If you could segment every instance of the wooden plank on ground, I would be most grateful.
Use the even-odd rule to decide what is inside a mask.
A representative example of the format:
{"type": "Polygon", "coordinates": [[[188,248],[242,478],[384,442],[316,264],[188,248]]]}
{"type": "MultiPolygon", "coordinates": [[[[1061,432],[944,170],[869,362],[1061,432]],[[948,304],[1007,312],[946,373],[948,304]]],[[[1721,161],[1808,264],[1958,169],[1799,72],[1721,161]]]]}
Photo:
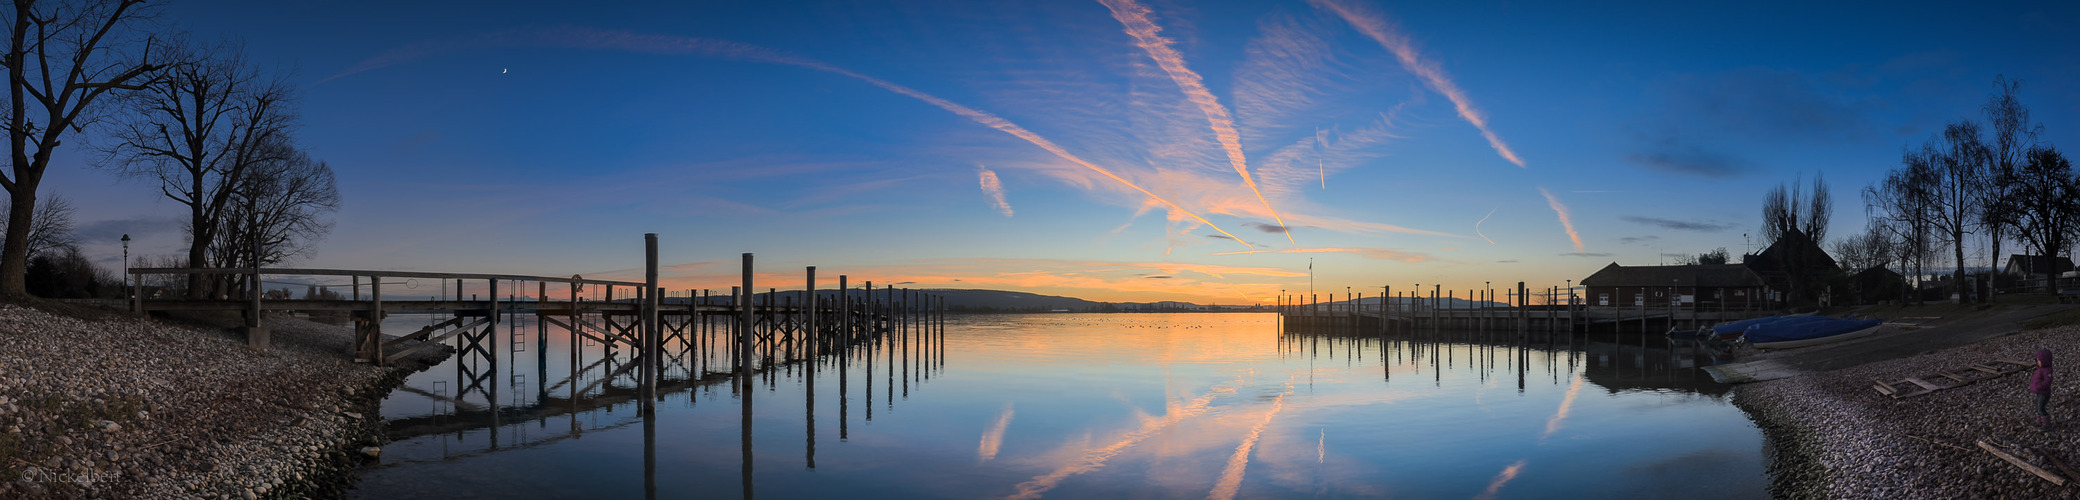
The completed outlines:
{"type": "Polygon", "coordinates": [[[1886,383],[1881,380],[1873,379],[1873,380],[1880,393],[1890,396],[1894,395],[1899,392],[1897,389],[1886,383]]]}
{"type": "Polygon", "coordinates": [[[1944,387],[1935,385],[1921,379],[1913,377],[1904,378],[1904,381],[1912,383],[1930,391],[1942,390],[1944,387]]]}
{"type": "Polygon", "coordinates": [[[1999,458],[2055,484],[2061,486],[2065,484],[2066,480],[2058,475],[2037,467],[1996,447],[1982,439],[1975,442],[1978,446],[1999,458]]]}
{"type": "Polygon", "coordinates": [[[2005,373],[1994,367],[1992,367],[1982,364],[1975,363],[1969,366],[1970,368],[1975,370],[1993,375],[2003,375],[2005,373]]]}
{"type": "Polygon", "coordinates": [[[1947,372],[1937,372],[1937,375],[1948,378],[1961,384],[1965,383],[1969,383],[1970,381],[1957,375],[1952,374],[1947,372]]]}

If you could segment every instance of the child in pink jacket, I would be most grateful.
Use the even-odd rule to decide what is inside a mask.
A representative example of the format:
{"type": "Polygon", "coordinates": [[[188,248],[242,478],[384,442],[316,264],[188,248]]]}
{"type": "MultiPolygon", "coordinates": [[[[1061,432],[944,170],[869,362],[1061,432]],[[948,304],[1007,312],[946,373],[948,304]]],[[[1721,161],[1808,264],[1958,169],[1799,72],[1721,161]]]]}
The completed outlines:
{"type": "Polygon", "coordinates": [[[2032,374],[2029,383],[2029,389],[2036,395],[2036,405],[2039,415],[2038,422],[2041,427],[2049,427],[2049,416],[2047,407],[2051,389],[2053,375],[2052,352],[2048,349],[2041,349],[2036,352],[2037,367],[2032,374]]]}

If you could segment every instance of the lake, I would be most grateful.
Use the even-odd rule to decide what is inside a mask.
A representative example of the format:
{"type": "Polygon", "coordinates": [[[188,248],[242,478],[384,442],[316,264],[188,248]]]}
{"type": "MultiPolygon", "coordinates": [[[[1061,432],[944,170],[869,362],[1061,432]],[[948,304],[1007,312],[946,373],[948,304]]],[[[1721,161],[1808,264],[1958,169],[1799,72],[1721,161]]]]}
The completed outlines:
{"type": "MultiPolygon", "coordinates": [[[[601,362],[599,346],[583,347],[580,364],[592,367],[571,383],[568,333],[521,315],[498,328],[497,413],[480,390],[452,400],[462,385],[453,361],[413,375],[381,405],[392,435],[379,464],[365,469],[354,497],[787,498],[1267,498],[1312,497],[1494,498],[1766,498],[1768,483],[1762,433],[1730,402],[1731,392],[1699,369],[1717,359],[1712,351],[1632,334],[1564,335],[1456,332],[1385,336],[1281,333],[1277,315],[1266,313],[952,315],[947,319],[943,358],[926,363],[884,350],[820,364],[812,378],[804,364],[763,377],[752,394],[752,419],[746,429],[741,400],[724,377],[685,381],[700,359],[674,361],[665,373],[667,392],[651,418],[637,415],[633,373],[596,385],[616,361],[601,362]]],[[[389,318],[385,329],[398,334],[430,322],[423,316],[389,318]]]]}

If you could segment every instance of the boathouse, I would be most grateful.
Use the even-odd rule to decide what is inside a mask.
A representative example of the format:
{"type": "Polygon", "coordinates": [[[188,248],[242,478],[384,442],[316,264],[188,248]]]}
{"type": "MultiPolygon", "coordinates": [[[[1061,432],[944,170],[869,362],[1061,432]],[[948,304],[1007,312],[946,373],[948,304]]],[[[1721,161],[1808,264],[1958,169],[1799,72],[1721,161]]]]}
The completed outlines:
{"type": "Polygon", "coordinates": [[[1724,264],[1657,266],[1622,266],[1614,262],[1581,281],[1588,307],[1599,307],[1675,309],[1697,312],[1765,309],[1781,302],[1781,297],[1771,289],[1760,275],[1744,264],[1724,264]]]}

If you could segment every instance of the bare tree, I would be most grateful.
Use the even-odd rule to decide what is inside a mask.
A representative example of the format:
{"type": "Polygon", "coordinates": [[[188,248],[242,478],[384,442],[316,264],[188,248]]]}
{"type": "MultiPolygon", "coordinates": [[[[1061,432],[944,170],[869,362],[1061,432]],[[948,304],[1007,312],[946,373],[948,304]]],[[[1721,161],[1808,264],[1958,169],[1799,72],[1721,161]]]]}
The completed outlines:
{"type": "Polygon", "coordinates": [[[1891,264],[1894,246],[1882,224],[1872,224],[1864,233],[1837,240],[1832,246],[1834,256],[1845,269],[1858,271],[1886,267],[1891,264]]]}
{"type": "MultiPolygon", "coordinates": [[[[168,68],[162,81],[124,99],[134,117],[110,127],[115,143],[104,150],[103,167],[117,169],[127,176],[157,182],[165,196],[187,207],[190,242],[186,261],[200,265],[222,265],[229,259],[210,255],[211,246],[219,242],[224,225],[251,173],[262,165],[281,161],[294,150],[282,147],[294,125],[293,94],[282,77],[264,78],[244,61],[241,48],[228,44],[201,50],[180,46],[170,50],[185,63],[168,68]]],[[[216,295],[216,278],[190,274],[187,289],[198,297],[216,295]]]]}
{"type": "Polygon", "coordinates": [[[2029,109],[2022,105],[2018,96],[2020,81],[1996,77],[1993,93],[1982,107],[1992,134],[1987,144],[1989,168],[1986,191],[1981,198],[1981,224],[1986,230],[1992,247],[1991,266],[1998,269],[2007,228],[2021,230],[2022,210],[2018,198],[2025,187],[2019,172],[2042,130],[2042,124],[2031,124],[2029,109]]]}
{"type": "MultiPolygon", "coordinates": [[[[69,200],[59,194],[40,200],[27,235],[28,256],[32,259],[54,251],[76,248],[77,241],[73,231],[73,217],[75,210],[69,200]]],[[[0,206],[0,214],[5,214],[11,209],[6,206],[0,206]]],[[[5,221],[0,221],[0,225],[4,225],[5,221]]]]}
{"type": "MultiPolygon", "coordinates": [[[[1933,243],[1935,191],[1939,176],[1934,166],[1921,152],[1910,150],[1902,154],[1902,167],[1888,172],[1886,178],[1864,189],[1863,195],[1866,205],[1866,212],[1874,229],[1883,233],[1892,248],[1888,253],[1900,263],[1902,274],[1911,269],[1916,291],[1926,273],[1926,261],[1933,243]]],[[[1919,303],[1920,295],[1915,292],[1910,299],[1919,303]]]]}
{"type": "Polygon", "coordinates": [[[223,230],[211,253],[222,261],[214,263],[221,267],[267,266],[307,254],[311,244],[324,236],[331,228],[328,215],[337,210],[340,201],[333,172],[325,162],[314,160],[282,138],[262,146],[276,150],[265,155],[274,159],[256,164],[244,179],[238,192],[239,201],[232,204],[226,214],[223,230]]]}
{"type": "Polygon", "coordinates": [[[2015,197],[2018,216],[2019,233],[2035,255],[2055,255],[2067,249],[2075,230],[2080,228],[2080,180],[2076,180],[2070,161],[2053,147],[2035,147],[2028,152],[2026,161],[2018,171],[2019,182],[2015,197]]]}
{"type": "Polygon", "coordinates": [[[1964,248],[1968,242],[1967,238],[1982,220],[1980,215],[1987,179],[1988,151],[1978,124],[1970,120],[1960,120],[1948,124],[1943,132],[1925,143],[1920,151],[1908,155],[1907,161],[1924,163],[1936,174],[1932,200],[1934,209],[1929,213],[1938,235],[1951,245],[1954,252],[1953,281],[1959,300],[1965,300],[1966,293],[1963,289],[1966,262],[1964,248]]]}
{"type": "Polygon", "coordinates": [[[140,89],[163,67],[151,53],[151,42],[142,25],[148,13],[143,0],[86,0],[47,2],[15,0],[12,8],[0,12],[0,18],[9,29],[6,51],[0,55],[0,70],[7,72],[6,126],[10,141],[9,171],[0,175],[0,184],[10,196],[8,236],[0,247],[0,296],[25,296],[29,233],[33,225],[39,185],[67,130],[77,131],[94,119],[101,99],[115,92],[140,89]]]}
{"type": "Polygon", "coordinates": [[[1763,208],[1763,218],[1764,224],[1762,234],[1766,245],[1772,244],[1790,230],[1796,230],[1805,234],[1817,244],[1824,241],[1832,209],[1831,195],[1822,175],[1816,175],[1809,194],[1803,191],[1798,180],[1788,185],[1780,184],[1772,189],[1765,197],[1763,208]]]}

